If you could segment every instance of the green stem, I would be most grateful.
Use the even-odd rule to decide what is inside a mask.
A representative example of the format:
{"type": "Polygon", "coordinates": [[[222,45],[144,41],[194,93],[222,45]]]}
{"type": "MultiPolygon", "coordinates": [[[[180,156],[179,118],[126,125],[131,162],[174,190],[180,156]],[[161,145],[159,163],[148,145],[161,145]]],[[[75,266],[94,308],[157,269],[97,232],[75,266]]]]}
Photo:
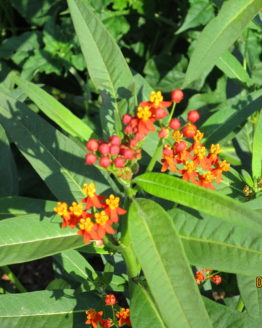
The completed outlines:
{"type": "Polygon", "coordinates": [[[241,297],[240,295],[238,303],[236,307],[236,310],[240,312],[242,312],[245,306],[243,301],[241,297]]]}
{"type": "Polygon", "coordinates": [[[19,290],[21,292],[27,292],[27,290],[25,288],[18,279],[8,266],[5,266],[1,267],[1,269],[8,277],[12,283],[16,286],[17,290],[19,290]]]}
{"type": "MultiPolygon", "coordinates": [[[[162,148],[162,144],[163,142],[161,138],[160,138],[159,142],[154,153],[153,157],[152,157],[146,170],[146,172],[152,172],[153,169],[161,153],[162,148]]],[[[168,125],[173,116],[175,110],[176,104],[175,102],[174,102],[169,116],[167,121],[167,125],[168,125]]]]}

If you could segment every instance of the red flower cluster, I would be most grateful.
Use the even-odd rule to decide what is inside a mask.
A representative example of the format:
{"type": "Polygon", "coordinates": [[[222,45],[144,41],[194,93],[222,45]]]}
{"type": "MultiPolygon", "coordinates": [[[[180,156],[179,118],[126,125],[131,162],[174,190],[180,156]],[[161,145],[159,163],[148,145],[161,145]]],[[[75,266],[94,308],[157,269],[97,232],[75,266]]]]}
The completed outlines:
{"type": "Polygon", "coordinates": [[[112,223],[118,223],[119,215],[124,215],[127,211],[119,207],[120,198],[113,195],[112,194],[104,201],[105,196],[97,196],[94,183],[84,184],[83,192],[87,197],[83,199],[80,203],[73,202],[69,208],[67,203],[63,202],[58,202],[58,206],[53,209],[57,214],[61,216],[63,220],[62,225],[62,229],[68,226],[71,228],[78,226],[79,229],[77,233],[84,236],[84,243],[89,243],[90,240],[100,241],[100,245],[102,244],[102,240],[106,233],[114,235],[115,231],[112,227],[112,223]],[[85,210],[84,208],[84,204],[81,203],[85,203],[85,210]],[[101,210],[100,213],[97,209],[101,210]],[[91,212],[87,211],[91,210],[91,212]]]}
{"type": "MultiPolygon", "coordinates": [[[[89,325],[92,325],[93,328],[97,328],[99,323],[101,327],[102,328],[110,328],[114,323],[117,324],[111,319],[103,319],[103,311],[97,312],[93,309],[88,309],[90,310],[86,311],[87,319],[85,323],[89,325]]],[[[120,310],[119,311],[115,313],[116,318],[118,318],[118,322],[117,323],[120,328],[124,325],[131,326],[130,315],[130,310],[126,308],[120,308],[120,310]]],[[[117,302],[116,297],[112,294],[107,294],[105,298],[105,304],[113,307],[113,311],[115,311],[114,306],[117,302]]]]}
{"type": "Polygon", "coordinates": [[[212,273],[213,270],[211,269],[206,269],[204,270],[196,271],[195,278],[196,281],[199,286],[202,280],[203,281],[204,281],[208,279],[212,279],[210,280],[217,285],[221,283],[222,281],[222,277],[220,275],[212,273]],[[206,276],[205,274],[206,272],[206,276]]]}
{"type": "Polygon", "coordinates": [[[148,133],[156,130],[154,124],[157,120],[161,120],[168,115],[165,109],[173,103],[170,101],[163,101],[163,97],[160,91],[155,92],[151,92],[150,101],[140,103],[134,117],[129,114],[123,115],[122,122],[125,126],[123,139],[116,135],[111,136],[108,142],[102,140],[90,139],[86,145],[87,150],[91,152],[86,155],[86,164],[94,165],[98,160],[100,167],[104,168],[125,180],[130,180],[132,177],[132,167],[134,167],[134,163],[138,161],[141,157],[141,142],[148,133]]]}
{"type": "Polygon", "coordinates": [[[164,172],[169,169],[173,172],[182,175],[183,180],[188,180],[199,186],[210,189],[215,189],[212,183],[216,179],[216,183],[220,183],[223,171],[229,171],[230,164],[225,161],[221,161],[218,155],[221,151],[220,145],[212,145],[208,154],[205,146],[201,142],[204,135],[203,133],[199,131],[194,123],[201,117],[197,111],[190,111],[187,118],[188,122],[182,128],[179,119],[172,119],[169,124],[169,128],[172,132],[172,141],[164,145],[162,155],[163,159],[161,161],[163,164],[160,172],[164,172]],[[194,140],[189,143],[188,139],[194,140]]]}

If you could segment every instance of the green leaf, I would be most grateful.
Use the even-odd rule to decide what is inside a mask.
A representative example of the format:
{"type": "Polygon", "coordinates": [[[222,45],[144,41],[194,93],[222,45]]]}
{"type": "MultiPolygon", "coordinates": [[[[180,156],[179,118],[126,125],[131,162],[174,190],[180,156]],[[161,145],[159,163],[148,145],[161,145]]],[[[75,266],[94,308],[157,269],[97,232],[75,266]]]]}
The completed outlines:
{"type": "Polygon", "coordinates": [[[0,102],[0,122],[6,130],[10,139],[14,142],[25,157],[44,181],[56,197],[60,200],[70,202],[75,199],[79,200],[83,198],[82,188],[84,183],[87,183],[89,179],[96,180],[96,184],[98,192],[103,191],[108,188],[107,182],[95,167],[91,166],[85,167],[84,160],[86,152],[85,149],[64,135],[31,110],[26,106],[18,101],[1,93],[0,102]]]}
{"type": "Polygon", "coordinates": [[[262,133],[262,112],[260,111],[259,117],[257,121],[255,126],[255,130],[253,142],[252,157],[252,173],[253,177],[258,179],[258,178],[262,177],[262,151],[261,147],[262,133]]]}
{"type": "Polygon", "coordinates": [[[198,288],[193,276],[191,268],[187,260],[182,244],[170,219],[166,212],[156,203],[152,201],[144,199],[138,199],[133,201],[130,207],[128,220],[131,237],[132,246],[137,257],[140,263],[146,278],[151,292],[162,317],[167,327],[173,328],[175,323],[177,328],[196,327],[204,326],[207,327],[212,327],[201,299],[198,288]]]}
{"type": "Polygon", "coordinates": [[[228,76],[229,78],[236,79],[242,82],[247,82],[249,78],[248,74],[240,63],[236,58],[236,57],[232,55],[229,51],[227,51],[221,55],[216,62],[216,66],[228,76]]]}
{"type": "Polygon", "coordinates": [[[4,129],[0,123],[0,155],[1,153],[0,162],[0,182],[1,180],[0,189],[0,196],[5,196],[10,195],[17,194],[18,190],[18,179],[16,165],[13,156],[6,133],[4,129]]]}
{"type": "Polygon", "coordinates": [[[222,305],[207,298],[203,297],[208,313],[212,321],[214,328],[250,328],[259,327],[261,322],[252,318],[246,313],[241,313],[237,311],[230,309],[228,306],[222,305]]]}
{"type": "Polygon", "coordinates": [[[31,214],[21,216],[18,220],[16,217],[0,221],[0,266],[31,261],[62,252],[67,249],[76,248],[84,245],[83,237],[76,234],[77,229],[62,229],[59,223],[54,221],[55,214],[51,217],[43,217],[43,215],[31,214]]]}
{"type": "Polygon", "coordinates": [[[97,296],[91,293],[83,293],[76,295],[74,290],[56,290],[54,291],[41,291],[18,294],[8,294],[0,296],[0,324],[1,328],[8,328],[12,327],[29,328],[37,327],[41,328],[45,327],[60,328],[85,327],[85,311],[90,308],[98,309],[99,300],[97,296]]]}
{"type": "Polygon", "coordinates": [[[168,212],[174,223],[177,229],[190,263],[199,267],[206,268],[211,268],[219,271],[244,274],[249,275],[259,275],[262,271],[262,239],[261,234],[239,226],[225,222],[214,217],[188,208],[174,208],[168,212]]]}
{"type": "Polygon", "coordinates": [[[23,197],[10,196],[8,197],[1,197],[0,200],[0,218],[16,216],[17,217],[24,215],[35,213],[45,213],[49,212],[54,213],[53,209],[56,205],[57,203],[53,201],[48,201],[40,199],[38,199],[23,197]]]}
{"type": "Polygon", "coordinates": [[[213,67],[219,57],[231,46],[241,33],[244,28],[260,9],[261,5],[261,0],[238,0],[237,2],[234,0],[227,0],[223,5],[217,16],[209,22],[202,32],[198,40],[190,61],[186,74],[182,89],[187,86],[201,75],[204,71],[209,70],[213,67]]]}
{"type": "Polygon", "coordinates": [[[75,27],[90,76],[94,84],[101,93],[104,105],[100,112],[105,130],[104,132],[108,134],[115,130],[118,134],[121,130],[121,117],[126,112],[128,107],[132,108],[135,103],[135,85],[133,77],[129,68],[116,42],[93,12],[87,0],[68,0],[68,4],[73,21],[75,27]]]}
{"type": "Polygon", "coordinates": [[[154,328],[167,328],[163,320],[160,315],[158,310],[149,292],[145,288],[140,285],[136,284],[133,289],[130,309],[132,325],[133,328],[143,328],[147,327],[154,328]]]}
{"type": "Polygon", "coordinates": [[[179,34],[191,28],[196,27],[200,25],[205,25],[213,16],[213,7],[209,0],[190,0],[190,7],[188,11],[184,21],[181,27],[177,30],[175,34],[179,34]]]}
{"type": "Polygon", "coordinates": [[[260,215],[250,209],[241,203],[226,196],[218,193],[215,191],[206,189],[189,182],[161,173],[146,173],[139,176],[134,181],[147,192],[155,196],[169,200],[192,208],[214,216],[231,223],[244,227],[246,227],[258,232],[262,232],[262,224],[260,215]]]}
{"type": "Polygon", "coordinates": [[[84,140],[88,140],[93,132],[90,128],[64,106],[53,97],[45,91],[36,85],[32,83],[18,77],[19,76],[14,76],[13,78],[15,82],[27,95],[43,112],[46,115],[68,133],[75,137],[78,137],[84,140]]]}
{"type": "Polygon", "coordinates": [[[209,117],[201,127],[201,131],[205,132],[205,142],[209,144],[216,143],[227,138],[229,138],[230,134],[236,127],[245,122],[246,119],[255,112],[261,109],[262,101],[262,88],[261,90],[255,91],[247,95],[236,97],[227,101],[218,107],[216,113],[209,117]]]}
{"type": "MultiPolygon", "coordinates": [[[[239,288],[241,297],[245,305],[245,308],[247,312],[251,317],[258,318],[261,320],[262,316],[262,289],[257,287],[256,284],[256,276],[249,276],[242,274],[238,274],[237,277],[238,286],[239,288]]],[[[262,281],[261,274],[261,270],[260,272],[257,276],[261,278],[259,282],[259,286],[261,286],[262,281]]]]}
{"type": "Polygon", "coordinates": [[[64,271],[68,274],[70,278],[82,283],[87,281],[92,281],[97,278],[97,274],[93,268],[88,262],[78,251],[74,250],[69,250],[65,251],[60,254],[58,254],[53,257],[54,259],[64,271]]]}

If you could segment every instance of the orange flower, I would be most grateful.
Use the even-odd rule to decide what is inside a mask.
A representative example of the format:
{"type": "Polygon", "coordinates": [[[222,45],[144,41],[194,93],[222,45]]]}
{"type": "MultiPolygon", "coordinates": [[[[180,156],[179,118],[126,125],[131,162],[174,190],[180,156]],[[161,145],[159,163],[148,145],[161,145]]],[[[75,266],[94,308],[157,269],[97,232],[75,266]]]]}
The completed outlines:
{"type": "Polygon", "coordinates": [[[120,312],[117,313],[116,316],[119,320],[118,319],[118,324],[120,327],[126,324],[126,325],[131,326],[130,317],[130,310],[125,308],[121,308],[120,312]]]}
{"type": "Polygon", "coordinates": [[[103,313],[103,311],[97,312],[93,309],[89,309],[91,310],[86,311],[87,319],[85,323],[85,324],[89,324],[92,325],[93,328],[97,328],[99,323],[101,323],[102,324],[104,320],[102,317],[103,313]]]}
{"type": "Polygon", "coordinates": [[[183,175],[182,179],[186,181],[188,180],[196,184],[198,184],[198,182],[196,180],[196,176],[198,175],[195,171],[195,169],[196,167],[194,162],[193,161],[191,162],[186,161],[184,167],[184,168],[181,172],[182,176],[183,175]]]}
{"type": "Polygon", "coordinates": [[[221,162],[218,162],[214,165],[216,165],[216,168],[212,170],[212,174],[216,177],[216,182],[219,183],[220,183],[222,176],[222,172],[226,172],[229,171],[230,167],[230,164],[225,160],[221,162]]]}
{"type": "Polygon", "coordinates": [[[155,109],[156,108],[167,108],[171,106],[172,102],[170,101],[163,101],[163,97],[161,92],[159,91],[152,91],[150,97],[150,101],[148,101],[140,103],[141,106],[147,106],[151,107],[155,109]]]}
{"type": "Polygon", "coordinates": [[[84,186],[82,190],[84,194],[88,196],[81,201],[85,203],[86,203],[86,210],[88,210],[93,207],[100,208],[104,207],[103,206],[99,200],[105,198],[102,196],[98,196],[96,193],[96,189],[94,183],[89,183],[91,184],[84,184],[84,186]]]}
{"type": "Polygon", "coordinates": [[[61,216],[63,220],[62,225],[61,227],[64,228],[68,226],[71,228],[75,228],[75,227],[79,222],[83,214],[82,205],[75,202],[72,203],[72,206],[69,207],[69,212],[68,209],[68,204],[63,202],[58,202],[57,208],[56,206],[54,209],[54,210],[57,214],[61,216]]]}
{"type": "Polygon", "coordinates": [[[202,271],[196,271],[195,278],[196,281],[199,286],[200,284],[200,282],[206,279],[205,275],[204,274],[204,270],[200,270],[202,271]]]}
{"type": "Polygon", "coordinates": [[[105,300],[105,304],[109,306],[111,306],[117,303],[117,302],[116,298],[114,294],[108,294],[107,296],[106,294],[105,300]]]}
{"type": "Polygon", "coordinates": [[[106,213],[110,216],[111,220],[111,222],[113,222],[117,223],[119,218],[118,219],[118,215],[122,215],[126,213],[126,210],[123,209],[119,207],[120,198],[115,196],[111,194],[108,199],[105,200],[105,202],[107,206],[105,210],[106,213]]]}

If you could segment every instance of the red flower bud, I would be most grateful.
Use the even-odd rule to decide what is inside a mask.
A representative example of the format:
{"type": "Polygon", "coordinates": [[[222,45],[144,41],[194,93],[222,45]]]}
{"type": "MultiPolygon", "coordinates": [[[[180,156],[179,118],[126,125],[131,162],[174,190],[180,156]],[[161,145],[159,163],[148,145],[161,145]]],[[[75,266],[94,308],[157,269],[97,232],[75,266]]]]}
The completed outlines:
{"type": "Polygon", "coordinates": [[[186,147],[186,143],[183,141],[178,142],[180,143],[175,143],[175,148],[178,152],[182,152],[186,147]]]}
{"type": "Polygon", "coordinates": [[[92,165],[96,162],[97,158],[93,153],[90,153],[86,155],[85,162],[87,164],[92,165]]]}
{"type": "Polygon", "coordinates": [[[188,121],[194,123],[199,120],[200,116],[198,112],[198,111],[193,110],[189,112],[188,111],[188,115],[187,117],[188,121]]]}
{"type": "Polygon", "coordinates": [[[114,163],[115,167],[119,168],[123,168],[125,163],[125,159],[121,157],[117,157],[114,161],[114,163]]]}
{"type": "Polygon", "coordinates": [[[214,284],[215,283],[217,285],[221,283],[222,281],[222,280],[221,276],[217,275],[213,276],[210,276],[210,278],[214,284]]]}
{"type": "Polygon", "coordinates": [[[167,128],[163,127],[163,129],[162,127],[159,133],[158,134],[159,139],[160,138],[164,138],[168,136],[169,134],[169,130],[167,128]]]}
{"type": "Polygon", "coordinates": [[[103,144],[99,145],[98,149],[101,154],[105,155],[109,154],[109,145],[106,143],[101,143],[103,144]]]}
{"type": "Polygon", "coordinates": [[[176,103],[180,103],[184,97],[184,95],[183,91],[179,89],[176,89],[171,92],[171,97],[172,101],[176,103]]]}
{"type": "Polygon", "coordinates": [[[128,135],[133,133],[133,128],[131,126],[127,125],[124,130],[124,133],[128,135]]]}
{"type": "Polygon", "coordinates": [[[171,119],[170,124],[169,122],[169,127],[175,130],[179,129],[181,125],[180,121],[179,120],[175,118],[176,119],[171,119]]]}
{"type": "Polygon", "coordinates": [[[121,143],[121,140],[119,136],[115,135],[114,135],[109,138],[109,139],[112,145],[118,145],[118,147],[121,143]]]}
{"type": "Polygon", "coordinates": [[[154,110],[156,111],[155,112],[154,114],[155,118],[159,120],[162,119],[168,115],[165,109],[163,108],[158,108],[154,110]]]}
{"type": "Polygon", "coordinates": [[[123,149],[122,153],[125,159],[129,160],[133,158],[134,155],[134,151],[131,149],[123,149]]]}
{"type": "Polygon", "coordinates": [[[110,146],[110,155],[114,156],[118,155],[120,151],[120,147],[117,145],[114,144],[110,146]]]}
{"type": "Polygon", "coordinates": [[[86,144],[86,148],[90,151],[97,151],[99,145],[97,140],[95,139],[90,139],[86,144]]]}
{"type": "Polygon", "coordinates": [[[122,121],[124,125],[126,125],[130,123],[132,119],[132,116],[129,114],[124,114],[122,117],[122,121]]]}
{"type": "Polygon", "coordinates": [[[109,157],[104,156],[100,158],[100,162],[99,163],[101,167],[107,168],[111,163],[111,161],[109,157]]]}
{"type": "Polygon", "coordinates": [[[195,135],[197,130],[196,126],[190,123],[188,124],[184,127],[182,131],[184,136],[187,138],[193,138],[195,135]]]}
{"type": "Polygon", "coordinates": [[[106,294],[105,300],[105,304],[111,306],[115,304],[116,304],[117,301],[115,296],[112,294],[108,294],[107,296],[106,294]]]}

